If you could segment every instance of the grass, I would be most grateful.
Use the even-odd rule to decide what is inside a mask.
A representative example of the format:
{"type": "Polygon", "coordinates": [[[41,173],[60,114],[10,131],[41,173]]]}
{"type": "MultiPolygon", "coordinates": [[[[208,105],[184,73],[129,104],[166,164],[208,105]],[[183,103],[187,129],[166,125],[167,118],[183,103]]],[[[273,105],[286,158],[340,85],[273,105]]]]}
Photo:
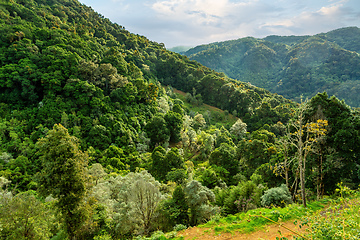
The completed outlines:
{"type": "Polygon", "coordinates": [[[209,112],[210,119],[205,118],[208,124],[210,125],[213,123],[215,123],[226,126],[231,126],[236,122],[237,118],[231,114],[227,113],[227,112],[215,107],[206,104],[202,104],[198,106],[187,102],[185,99],[185,93],[174,89],[174,92],[177,97],[178,98],[184,102],[184,104],[185,108],[190,112],[203,114],[204,118],[209,112]]]}
{"type": "MultiPolygon", "coordinates": [[[[298,204],[293,204],[289,205],[284,208],[262,208],[251,210],[246,213],[239,213],[235,215],[231,215],[221,218],[217,217],[205,224],[198,226],[205,228],[211,228],[215,234],[224,233],[235,233],[245,234],[264,229],[267,225],[276,223],[282,226],[282,223],[290,220],[294,220],[294,224],[300,227],[307,226],[306,234],[302,235],[295,231],[288,229],[298,235],[297,240],[333,239],[335,240],[352,239],[350,240],[360,239],[360,192],[351,190],[340,185],[339,186],[340,197],[333,199],[327,198],[309,203],[306,208],[298,204]]],[[[282,239],[285,240],[284,236],[282,239]]]]}
{"type": "Polygon", "coordinates": [[[297,238],[300,239],[329,239],[338,240],[349,239],[351,240],[360,239],[360,195],[359,191],[353,191],[340,183],[338,186],[339,187],[338,192],[340,192],[340,197],[334,201],[332,201],[326,209],[322,211],[317,211],[316,213],[307,215],[303,220],[302,223],[308,225],[308,233],[305,238],[297,238]]]}
{"type": "Polygon", "coordinates": [[[260,208],[243,213],[239,213],[235,215],[231,215],[221,218],[218,217],[211,220],[205,224],[198,226],[201,227],[208,228],[212,228],[216,234],[228,232],[249,233],[262,229],[266,226],[273,223],[272,221],[279,223],[290,220],[294,220],[299,219],[324,208],[329,202],[326,198],[325,200],[315,202],[308,204],[307,209],[298,204],[293,204],[289,205],[284,208],[260,208]]]}
{"type": "MultiPolygon", "coordinates": [[[[299,225],[299,227],[306,225],[306,232],[302,235],[296,231],[292,231],[298,235],[297,239],[300,240],[332,239],[337,240],[349,239],[351,240],[360,239],[360,191],[355,191],[349,192],[349,188],[344,190],[348,191],[347,195],[343,194],[344,187],[340,186],[340,196],[334,199],[330,198],[325,198],[319,201],[315,201],[308,204],[306,208],[298,204],[291,204],[283,208],[260,208],[243,213],[239,213],[234,215],[229,215],[225,217],[216,216],[208,222],[197,227],[206,229],[202,233],[219,235],[224,233],[239,234],[246,234],[265,229],[268,225],[276,223],[280,226],[284,227],[282,223],[293,220],[295,225],[299,225]]],[[[183,239],[180,237],[170,237],[169,239],[183,239]]],[[[288,238],[282,237],[281,240],[285,240],[288,238]]]]}

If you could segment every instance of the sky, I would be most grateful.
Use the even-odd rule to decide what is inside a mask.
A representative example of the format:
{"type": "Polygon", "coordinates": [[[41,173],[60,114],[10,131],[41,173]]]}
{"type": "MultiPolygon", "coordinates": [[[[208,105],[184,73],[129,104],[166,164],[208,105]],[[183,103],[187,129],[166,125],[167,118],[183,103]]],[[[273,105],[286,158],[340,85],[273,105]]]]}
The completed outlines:
{"type": "Polygon", "coordinates": [[[338,28],[352,26],[360,27],[360,0],[79,0],[84,4],[91,7],[100,14],[123,27],[132,33],[142,35],[153,41],[164,43],[167,48],[178,46],[193,46],[251,36],[252,37],[261,38],[271,35],[311,35],[330,31],[338,28]]]}

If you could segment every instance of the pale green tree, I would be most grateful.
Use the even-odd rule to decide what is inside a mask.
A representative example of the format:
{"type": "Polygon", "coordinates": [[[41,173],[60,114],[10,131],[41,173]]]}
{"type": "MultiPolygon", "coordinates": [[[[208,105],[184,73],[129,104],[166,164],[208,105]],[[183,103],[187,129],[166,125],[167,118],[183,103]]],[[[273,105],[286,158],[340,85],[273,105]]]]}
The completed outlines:
{"type": "Polygon", "coordinates": [[[202,129],[206,126],[206,122],[203,116],[203,115],[198,113],[194,116],[192,125],[195,130],[202,129]]]}
{"type": "Polygon", "coordinates": [[[219,208],[211,205],[210,203],[215,201],[215,195],[211,190],[204,186],[199,182],[195,180],[191,180],[186,186],[184,190],[189,208],[190,208],[190,224],[194,226],[205,221],[210,219],[214,215],[219,212],[219,208]]]}
{"type": "Polygon", "coordinates": [[[109,179],[100,181],[93,189],[92,196],[107,207],[107,211],[113,221],[113,228],[114,236],[121,238],[126,235],[148,235],[152,228],[152,224],[154,223],[157,209],[160,203],[165,197],[160,191],[161,184],[153,178],[151,174],[144,170],[136,173],[132,172],[124,176],[109,177],[109,179]]]}
{"type": "Polygon", "coordinates": [[[247,124],[245,123],[240,119],[238,119],[232,126],[230,129],[230,133],[235,136],[239,139],[244,137],[246,133],[247,129],[247,124]]]}

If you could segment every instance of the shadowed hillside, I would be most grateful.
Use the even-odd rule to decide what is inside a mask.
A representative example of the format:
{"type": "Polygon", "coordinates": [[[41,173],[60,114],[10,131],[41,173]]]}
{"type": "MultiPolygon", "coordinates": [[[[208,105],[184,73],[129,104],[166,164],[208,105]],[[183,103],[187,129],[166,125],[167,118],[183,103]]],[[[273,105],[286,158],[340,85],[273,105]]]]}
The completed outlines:
{"type": "Polygon", "coordinates": [[[331,95],[335,95],[350,105],[356,107],[360,106],[360,98],[357,93],[360,89],[360,57],[359,53],[360,47],[359,35],[360,29],[356,27],[348,27],[312,36],[269,36],[263,39],[247,38],[204,45],[193,48],[184,53],[189,58],[197,61],[219,72],[224,72],[227,76],[245,82],[249,82],[257,86],[282,95],[293,100],[300,101],[301,97],[311,97],[320,92],[326,91],[331,95]]]}

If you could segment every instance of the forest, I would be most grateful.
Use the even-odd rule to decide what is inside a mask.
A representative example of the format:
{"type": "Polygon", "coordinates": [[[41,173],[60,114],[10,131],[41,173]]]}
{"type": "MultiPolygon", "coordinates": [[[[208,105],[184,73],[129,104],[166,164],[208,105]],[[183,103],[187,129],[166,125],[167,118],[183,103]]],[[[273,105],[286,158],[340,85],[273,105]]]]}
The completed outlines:
{"type": "Polygon", "coordinates": [[[297,102],[301,102],[301,98],[311,98],[319,92],[326,92],[330,95],[335,95],[340,99],[344,99],[351,107],[360,107],[360,100],[358,96],[360,75],[359,69],[360,63],[360,48],[359,39],[360,29],[356,26],[337,29],[326,33],[321,33],[311,36],[278,36],[274,35],[259,39],[250,37],[198,46],[181,53],[192,59],[219,72],[223,72],[228,76],[243,82],[249,82],[254,85],[282,95],[297,102]]]}
{"type": "Polygon", "coordinates": [[[294,202],[305,207],[309,202],[334,194],[340,183],[350,189],[356,189],[360,183],[359,153],[360,131],[359,110],[351,107],[336,97],[323,92],[297,103],[251,84],[232,79],[182,55],[166,50],[163,44],[150,41],[144,36],[133,34],[76,0],[0,0],[0,229],[0,239],[89,239],[100,240],[146,238],[159,231],[166,232],[198,225],[213,219],[238,214],[261,207],[283,207],[294,202]]]}

